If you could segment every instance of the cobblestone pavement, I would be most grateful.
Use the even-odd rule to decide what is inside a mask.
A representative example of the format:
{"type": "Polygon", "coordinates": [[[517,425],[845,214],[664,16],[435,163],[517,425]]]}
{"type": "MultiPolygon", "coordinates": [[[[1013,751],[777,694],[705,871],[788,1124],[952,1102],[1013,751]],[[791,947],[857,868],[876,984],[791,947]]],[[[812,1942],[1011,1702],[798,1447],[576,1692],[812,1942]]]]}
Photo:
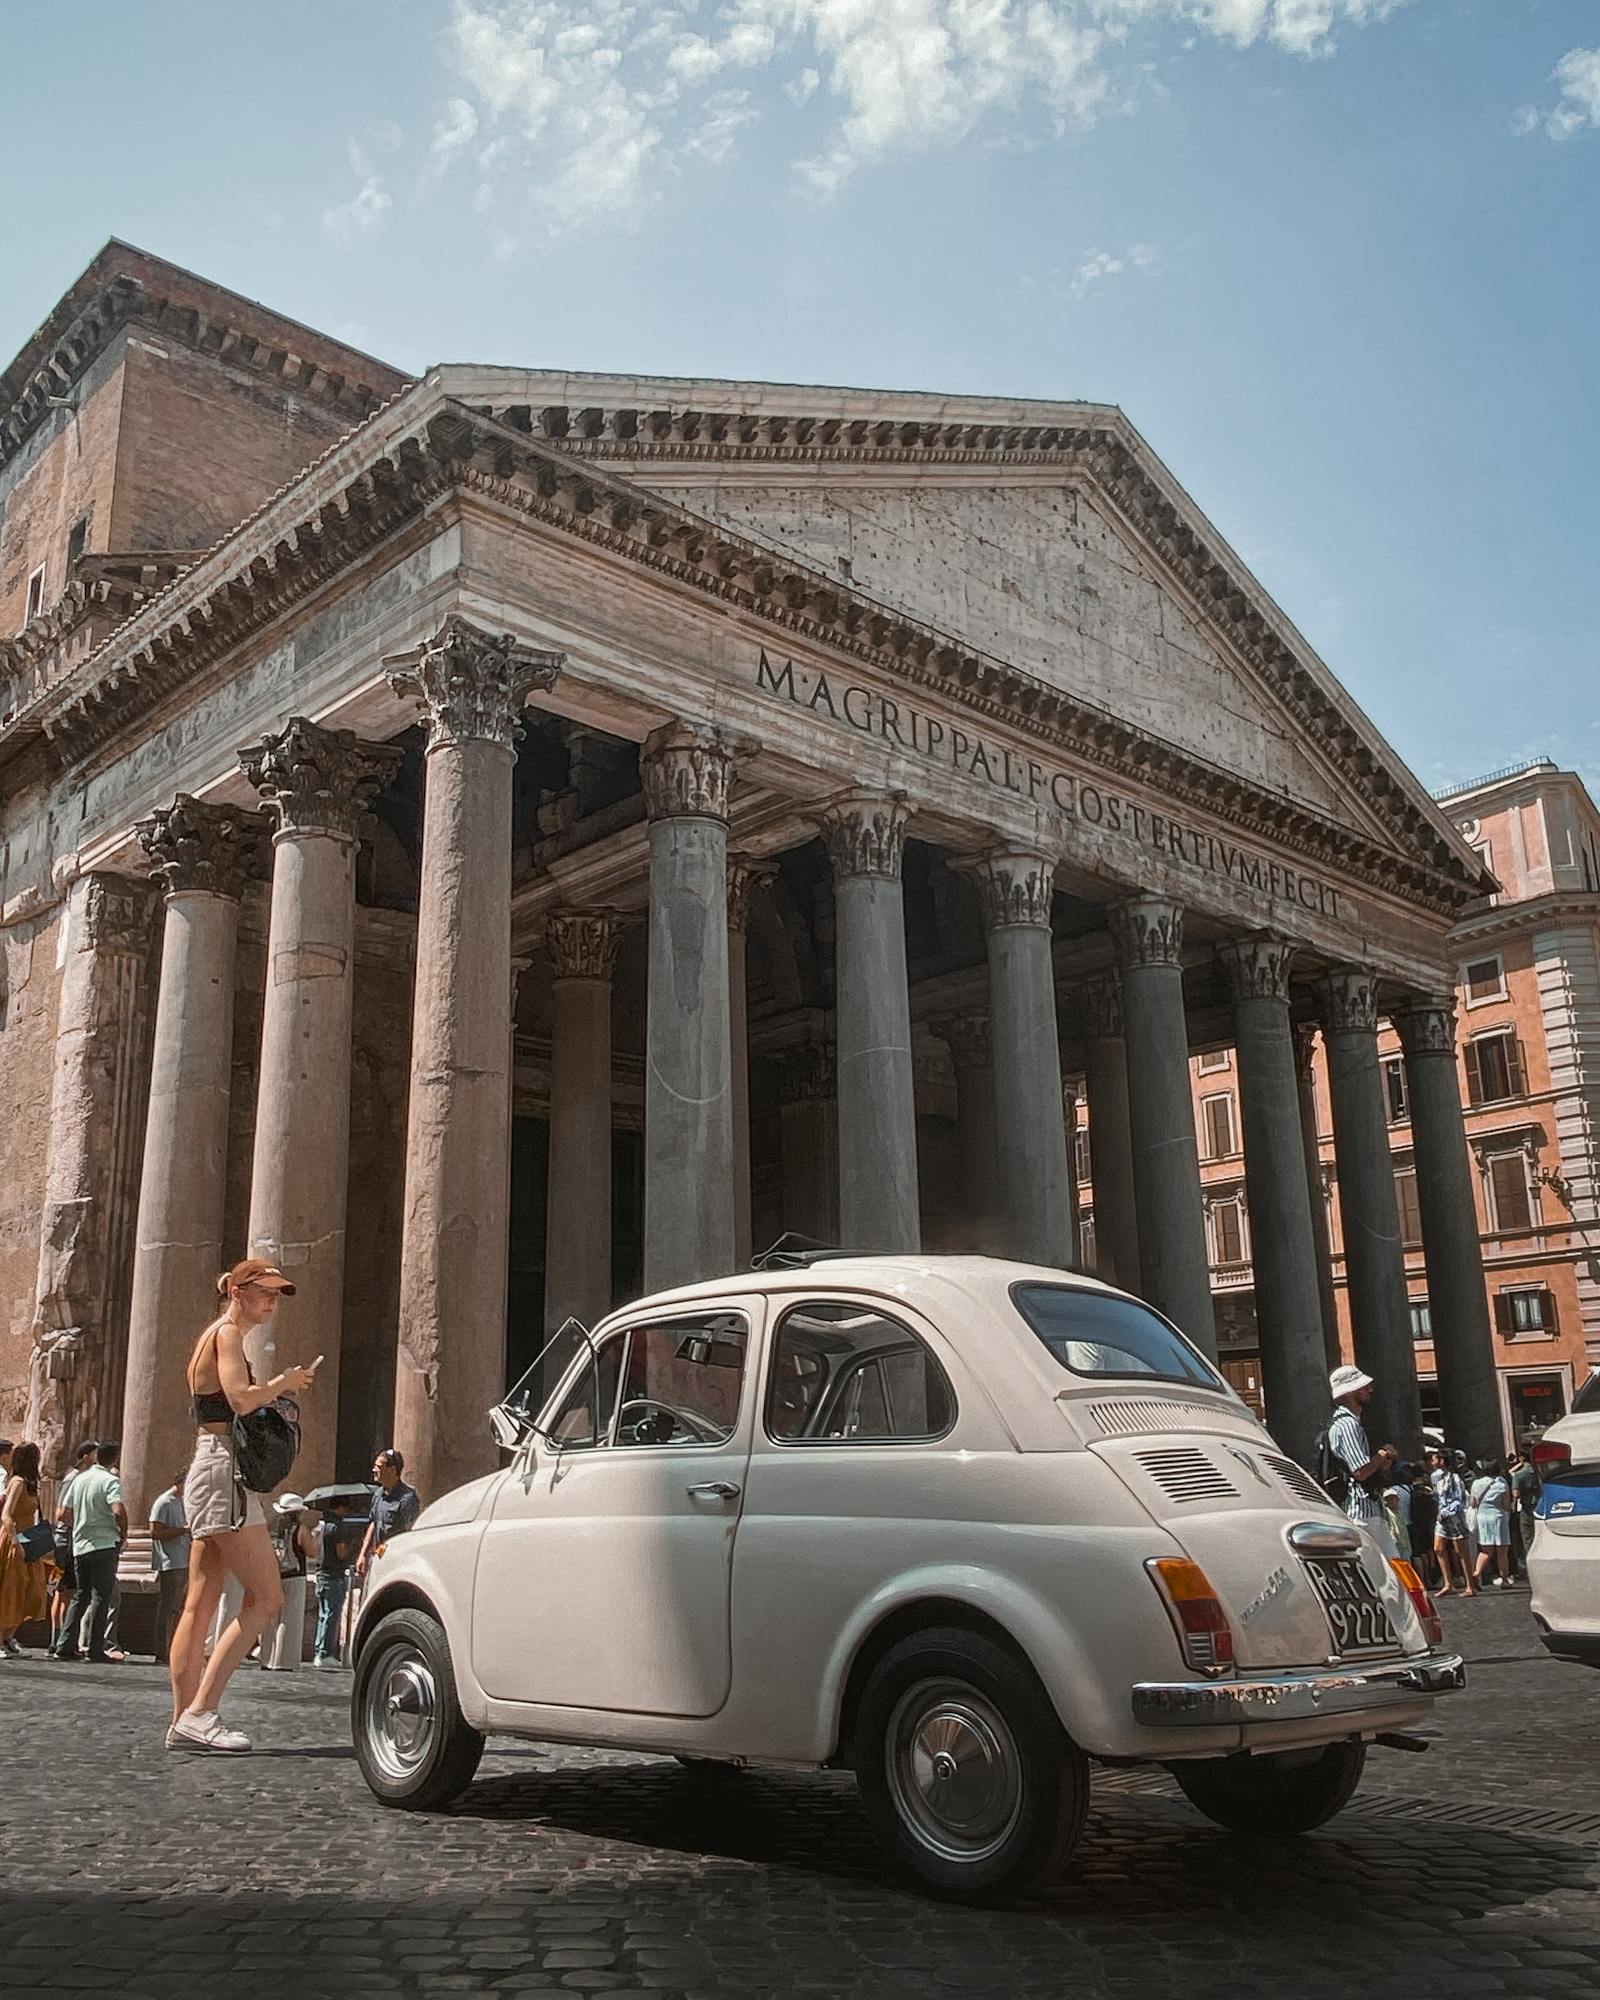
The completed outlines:
{"type": "Polygon", "coordinates": [[[164,1679],[153,1667],[0,1665],[0,1986],[7,2000],[82,1992],[156,2000],[514,1993],[710,1996],[970,1994],[1152,2000],[1346,1999],[1352,1991],[1404,1992],[1406,1998],[1589,1995],[1600,1982],[1600,1674],[1550,1661],[1538,1648],[1521,1594],[1445,1607],[1450,1637],[1474,1659],[1471,1690],[1437,1710],[1438,1746],[1425,1757],[1374,1751],[1362,1795],[1335,1825],[1301,1842],[1255,1843],[1224,1835],[1192,1812],[1158,1773],[1106,1773],[1074,1869],[1050,1897],[1019,1912],[978,1912],[930,1903],[899,1885],[880,1860],[844,1778],[756,1774],[696,1778],[665,1761],[500,1744],[456,1810],[436,1819],[380,1811],[367,1794],[349,1750],[346,1680],[315,1675],[238,1677],[227,1711],[263,1748],[250,1760],[190,1760],[163,1753],[164,1679]]]}

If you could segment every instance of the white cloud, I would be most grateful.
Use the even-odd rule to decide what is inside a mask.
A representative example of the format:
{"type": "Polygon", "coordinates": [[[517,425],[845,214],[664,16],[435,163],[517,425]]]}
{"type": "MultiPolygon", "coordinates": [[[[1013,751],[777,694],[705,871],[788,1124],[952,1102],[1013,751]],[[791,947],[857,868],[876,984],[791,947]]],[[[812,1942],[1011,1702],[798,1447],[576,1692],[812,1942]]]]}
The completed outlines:
{"type": "MultiPolygon", "coordinates": [[[[359,184],[350,199],[324,209],[323,222],[326,232],[338,241],[349,241],[376,228],[393,205],[393,199],[365,146],[354,138],[347,142],[347,154],[351,170],[359,184]]],[[[387,144],[387,131],[394,131],[394,145],[401,143],[398,128],[390,127],[378,141],[387,144]]]]}
{"type": "Polygon", "coordinates": [[[1551,138],[1561,143],[1572,138],[1586,127],[1600,127],[1600,49],[1573,48],[1557,64],[1550,79],[1558,85],[1559,96],[1554,108],[1542,113],[1532,105],[1524,105],[1513,115],[1512,131],[1521,137],[1541,129],[1551,138]]]}
{"type": "Polygon", "coordinates": [[[677,176],[727,165],[761,110],[757,91],[728,92],[733,77],[766,79],[804,113],[816,134],[794,166],[799,186],[824,199],[840,192],[854,176],[891,155],[952,148],[980,130],[1010,145],[1083,128],[1165,93],[1150,67],[1123,54],[1135,28],[1156,27],[1305,58],[1330,56],[1341,36],[1384,20],[1409,0],[455,0],[446,47],[461,89],[438,114],[428,172],[437,175],[463,157],[475,163],[479,190],[505,185],[551,229],[607,215],[639,216],[677,176]]]}
{"type": "Polygon", "coordinates": [[[1107,281],[1129,273],[1149,271],[1159,266],[1160,253],[1157,247],[1137,241],[1122,252],[1114,254],[1099,250],[1091,251],[1078,266],[1072,277],[1070,289],[1075,297],[1082,299],[1101,289],[1107,281]]]}

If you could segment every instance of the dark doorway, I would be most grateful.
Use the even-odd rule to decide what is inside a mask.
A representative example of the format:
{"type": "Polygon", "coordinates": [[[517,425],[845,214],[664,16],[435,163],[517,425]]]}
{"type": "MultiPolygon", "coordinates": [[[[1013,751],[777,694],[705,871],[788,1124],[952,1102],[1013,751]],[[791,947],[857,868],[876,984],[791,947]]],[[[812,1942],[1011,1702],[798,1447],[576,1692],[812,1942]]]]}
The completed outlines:
{"type": "Polygon", "coordinates": [[[536,1117],[515,1117],[512,1122],[508,1297],[505,1348],[506,1387],[515,1382],[532,1364],[544,1342],[543,1325],[549,1149],[549,1121],[536,1117]]]}

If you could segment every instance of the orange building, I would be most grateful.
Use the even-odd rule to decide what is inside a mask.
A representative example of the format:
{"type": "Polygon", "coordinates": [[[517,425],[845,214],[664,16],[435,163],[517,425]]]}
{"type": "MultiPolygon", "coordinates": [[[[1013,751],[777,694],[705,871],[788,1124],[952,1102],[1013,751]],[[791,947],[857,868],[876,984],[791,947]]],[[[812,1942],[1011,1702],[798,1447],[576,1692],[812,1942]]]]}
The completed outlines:
{"type": "MultiPolygon", "coordinates": [[[[1440,805],[1493,871],[1502,891],[1456,926],[1458,1058],[1506,1437],[1513,1444],[1567,1412],[1574,1391],[1600,1363],[1600,813],[1578,776],[1542,758],[1440,796],[1440,805]]],[[[1194,1053],[1190,1066],[1219,1344],[1224,1369],[1247,1400],[1261,1407],[1250,1234],[1236,1065],[1233,1049],[1221,1044],[1194,1053]]],[[[1379,1040],[1425,1422],[1441,1421],[1401,1040],[1386,1024],[1379,1040]]],[[[1353,1355],[1330,1106],[1321,1040],[1307,1023],[1301,1032],[1316,1129],[1316,1207],[1326,1219],[1325,1297],[1344,1359],[1353,1355]]],[[[1085,1123],[1079,1131],[1078,1164],[1087,1211],[1086,1246],[1093,1246],[1092,1150],[1085,1123]]]]}

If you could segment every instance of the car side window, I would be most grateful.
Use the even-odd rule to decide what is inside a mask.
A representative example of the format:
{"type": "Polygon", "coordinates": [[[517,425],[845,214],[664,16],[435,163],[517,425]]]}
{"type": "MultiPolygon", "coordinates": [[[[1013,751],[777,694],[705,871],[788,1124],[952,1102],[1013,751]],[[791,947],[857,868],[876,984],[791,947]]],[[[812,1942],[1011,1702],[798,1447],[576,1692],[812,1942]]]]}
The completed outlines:
{"type": "Polygon", "coordinates": [[[615,1433],[617,1447],[720,1445],[728,1440],[736,1429],[749,1342],[747,1322],[739,1312],[692,1315],[635,1327],[630,1331],[615,1433]]]}
{"type": "Polygon", "coordinates": [[[615,1409],[626,1335],[616,1333],[600,1345],[594,1365],[585,1367],[558,1409],[549,1426],[550,1440],[564,1450],[593,1449],[608,1443],[615,1409]]]}
{"type": "Polygon", "coordinates": [[[924,1442],[946,1435],[955,1421],[956,1401],[947,1375],[925,1343],[907,1326],[866,1303],[816,1299],[790,1307],[777,1327],[767,1386],[765,1421],[768,1435],[777,1443],[924,1442]]]}

